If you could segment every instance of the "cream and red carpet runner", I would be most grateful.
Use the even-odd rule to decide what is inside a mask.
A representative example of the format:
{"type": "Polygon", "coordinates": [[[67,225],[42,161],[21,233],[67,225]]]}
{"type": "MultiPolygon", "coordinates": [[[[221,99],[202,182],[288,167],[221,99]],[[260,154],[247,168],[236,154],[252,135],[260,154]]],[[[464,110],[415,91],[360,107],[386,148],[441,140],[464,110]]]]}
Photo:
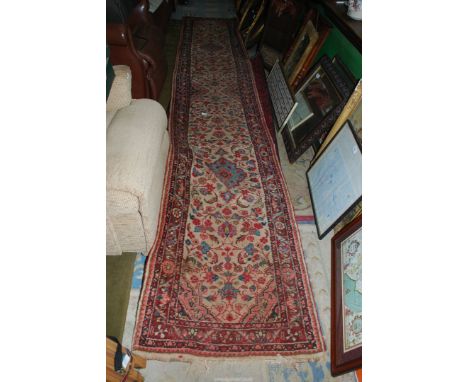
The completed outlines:
{"type": "Polygon", "coordinates": [[[134,349],[150,358],[169,359],[187,358],[191,356],[224,357],[291,355],[309,354],[324,351],[324,346],[305,265],[299,236],[277,155],[261,110],[249,61],[237,34],[234,20],[194,19],[185,19],[175,69],[170,125],[172,140],[158,234],[155,245],[149,256],[134,336],[134,349]]]}

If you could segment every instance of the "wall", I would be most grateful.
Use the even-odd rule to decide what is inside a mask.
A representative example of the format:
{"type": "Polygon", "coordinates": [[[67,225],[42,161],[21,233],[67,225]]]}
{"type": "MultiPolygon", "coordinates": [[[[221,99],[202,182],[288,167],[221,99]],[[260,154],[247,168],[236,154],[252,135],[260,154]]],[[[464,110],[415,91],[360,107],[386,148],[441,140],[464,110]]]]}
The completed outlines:
{"type": "MultiPolygon", "coordinates": [[[[355,48],[353,44],[349,42],[345,36],[340,32],[336,26],[331,31],[326,41],[317,55],[315,62],[316,62],[326,53],[331,59],[337,54],[357,79],[362,78],[362,54],[355,48]]],[[[324,14],[323,9],[320,9],[321,16],[324,17],[333,24],[324,14]]]]}

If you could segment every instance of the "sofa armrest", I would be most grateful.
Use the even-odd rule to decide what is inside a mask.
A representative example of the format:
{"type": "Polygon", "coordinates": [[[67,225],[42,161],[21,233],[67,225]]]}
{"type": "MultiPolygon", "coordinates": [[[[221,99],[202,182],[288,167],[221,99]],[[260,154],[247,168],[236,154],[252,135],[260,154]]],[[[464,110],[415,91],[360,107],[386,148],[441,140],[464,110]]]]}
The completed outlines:
{"type": "Polygon", "coordinates": [[[106,23],[106,37],[108,45],[127,46],[129,43],[129,33],[128,28],[125,24],[120,24],[106,23]]]}
{"type": "Polygon", "coordinates": [[[106,112],[113,112],[118,110],[130,104],[132,99],[131,90],[132,76],[131,71],[129,67],[125,65],[114,65],[113,68],[115,76],[109,95],[106,106],[106,112]]]}
{"type": "Polygon", "coordinates": [[[138,0],[137,3],[130,14],[128,20],[127,19],[128,24],[132,27],[142,23],[151,25],[152,21],[151,16],[149,12],[150,5],[148,0],[138,0]]]}
{"type": "Polygon", "coordinates": [[[117,111],[107,131],[106,143],[106,174],[107,214],[112,220],[114,229],[121,247],[123,251],[141,251],[146,253],[151,247],[155,238],[163,188],[167,156],[170,142],[167,130],[167,116],[163,107],[154,100],[144,99],[132,100],[130,105],[117,111]]]}

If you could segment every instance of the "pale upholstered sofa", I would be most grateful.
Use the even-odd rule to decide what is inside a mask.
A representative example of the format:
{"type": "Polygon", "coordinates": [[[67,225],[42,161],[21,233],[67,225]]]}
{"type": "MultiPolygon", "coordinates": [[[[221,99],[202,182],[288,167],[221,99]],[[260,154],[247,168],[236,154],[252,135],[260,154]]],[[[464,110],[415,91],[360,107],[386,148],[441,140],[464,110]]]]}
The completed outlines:
{"type": "Polygon", "coordinates": [[[131,73],[128,66],[114,66],[115,77],[109,96],[106,109],[107,141],[107,207],[106,216],[107,230],[106,235],[107,255],[119,255],[123,252],[140,252],[147,254],[154,242],[157,228],[169,141],[166,112],[157,101],[146,99],[131,99],[131,73]]]}

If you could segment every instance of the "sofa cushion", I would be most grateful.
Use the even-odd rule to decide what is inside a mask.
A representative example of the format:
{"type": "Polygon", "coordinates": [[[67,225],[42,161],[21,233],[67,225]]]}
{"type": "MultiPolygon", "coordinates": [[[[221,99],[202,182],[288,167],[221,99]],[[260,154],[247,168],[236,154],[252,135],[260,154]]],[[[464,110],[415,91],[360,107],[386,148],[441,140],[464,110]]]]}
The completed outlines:
{"type": "Polygon", "coordinates": [[[158,154],[158,150],[167,127],[167,120],[166,113],[162,106],[154,100],[145,99],[133,100],[129,106],[117,111],[107,132],[107,187],[111,189],[124,190],[140,196],[148,189],[153,177],[153,170],[158,154]]]}

